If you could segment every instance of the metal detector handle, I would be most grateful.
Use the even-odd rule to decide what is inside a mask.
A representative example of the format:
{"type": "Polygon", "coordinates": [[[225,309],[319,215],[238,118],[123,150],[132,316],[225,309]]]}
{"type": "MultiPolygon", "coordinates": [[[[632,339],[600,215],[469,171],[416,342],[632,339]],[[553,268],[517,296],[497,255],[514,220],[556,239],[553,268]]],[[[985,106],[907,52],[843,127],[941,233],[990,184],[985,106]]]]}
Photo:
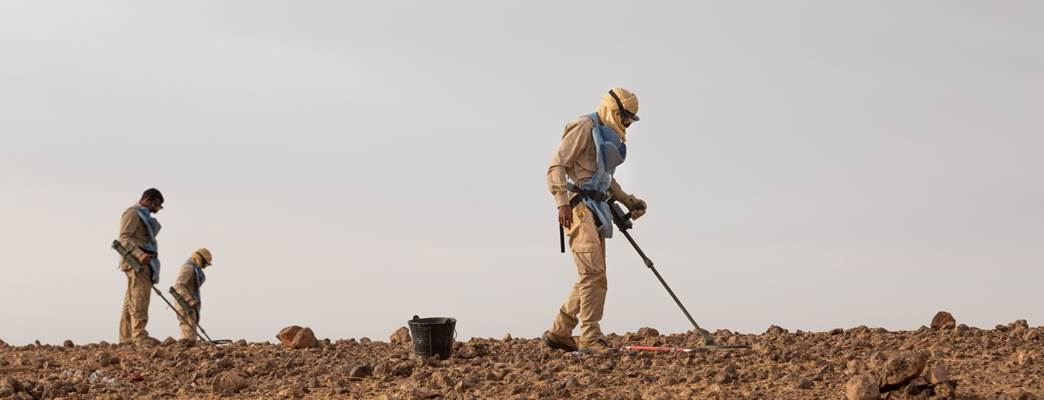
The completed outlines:
{"type": "Polygon", "coordinates": [[[122,260],[126,261],[135,271],[140,273],[144,271],[144,267],[133,255],[131,249],[125,247],[117,240],[113,240],[112,244],[112,248],[120,255],[122,260]]]}
{"type": "Polygon", "coordinates": [[[614,201],[610,201],[609,204],[613,219],[614,222],[621,231],[625,231],[633,228],[633,224],[631,220],[631,212],[629,211],[625,213],[618,203],[614,201]]]}

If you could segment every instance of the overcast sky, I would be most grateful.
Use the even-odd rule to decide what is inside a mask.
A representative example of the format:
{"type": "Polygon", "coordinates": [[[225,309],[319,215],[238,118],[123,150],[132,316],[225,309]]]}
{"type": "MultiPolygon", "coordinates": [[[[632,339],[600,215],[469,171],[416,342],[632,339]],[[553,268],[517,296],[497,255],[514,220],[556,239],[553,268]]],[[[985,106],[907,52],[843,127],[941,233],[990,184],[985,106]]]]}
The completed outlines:
{"type": "MultiPolygon", "coordinates": [[[[624,189],[648,200],[649,213],[632,232],[703,328],[761,332],[771,324],[810,331],[861,325],[914,330],[945,309],[963,323],[984,328],[1024,318],[1034,325],[1044,324],[1044,157],[1044,31],[1042,2],[885,1],[695,2],[284,1],[80,2],[7,1],[0,3],[0,327],[0,338],[10,343],[115,340],[126,281],[108,244],[117,236],[120,213],[152,185],[165,193],[166,209],[159,213],[163,292],[185,258],[200,245],[215,253],[204,291],[203,325],[213,337],[270,340],[286,324],[310,325],[321,338],[369,337],[383,339],[413,315],[457,317],[460,337],[538,336],[548,326],[576,276],[570,256],[559,254],[555,208],[545,185],[545,171],[567,122],[593,111],[608,88],[622,85],[639,95],[642,120],[628,131],[629,158],[616,174],[624,189]]],[[[669,333],[690,329],[684,317],[620,235],[608,243],[609,292],[602,329],[622,333],[649,325],[669,333]]],[[[177,336],[175,316],[154,296],[148,329],[155,337],[177,336]]]]}

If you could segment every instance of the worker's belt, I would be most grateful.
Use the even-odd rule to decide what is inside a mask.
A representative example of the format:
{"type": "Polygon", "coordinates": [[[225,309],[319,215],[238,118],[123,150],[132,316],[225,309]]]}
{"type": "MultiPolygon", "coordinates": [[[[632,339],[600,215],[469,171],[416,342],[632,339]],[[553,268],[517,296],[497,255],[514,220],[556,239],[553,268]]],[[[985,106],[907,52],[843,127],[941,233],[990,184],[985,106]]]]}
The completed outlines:
{"type": "Polygon", "coordinates": [[[570,206],[575,208],[580,202],[586,199],[590,199],[596,202],[608,202],[611,198],[611,194],[608,192],[599,192],[594,190],[582,189],[571,183],[567,184],[567,191],[577,194],[570,199],[570,206]]]}

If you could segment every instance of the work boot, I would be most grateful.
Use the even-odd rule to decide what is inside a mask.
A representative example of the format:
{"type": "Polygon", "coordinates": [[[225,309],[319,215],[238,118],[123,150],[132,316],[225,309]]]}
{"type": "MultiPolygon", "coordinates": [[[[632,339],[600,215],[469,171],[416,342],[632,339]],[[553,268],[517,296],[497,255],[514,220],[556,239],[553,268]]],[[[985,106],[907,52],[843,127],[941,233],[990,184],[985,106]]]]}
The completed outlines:
{"type": "Polygon", "coordinates": [[[589,342],[581,340],[581,343],[578,350],[583,353],[600,354],[606,354],[611,353],[616,349],[604,338],[599,338],[589,342]]]}
{"type": "Polygon", "coordinates": [[[572,352],[577,351],[577,346],[572,337],[563,338],[552,334],[548,331],[545,331],[542,337],[544,344],[553,349],[566,350],[564,351],[572,352]]]}
{"type": "Polygon", "coordinates": [[[159,340],[150,336],[135,341],[135,344],[139,346],[144,346],[148,347],[157,346],[161,344],[159,340]]]}

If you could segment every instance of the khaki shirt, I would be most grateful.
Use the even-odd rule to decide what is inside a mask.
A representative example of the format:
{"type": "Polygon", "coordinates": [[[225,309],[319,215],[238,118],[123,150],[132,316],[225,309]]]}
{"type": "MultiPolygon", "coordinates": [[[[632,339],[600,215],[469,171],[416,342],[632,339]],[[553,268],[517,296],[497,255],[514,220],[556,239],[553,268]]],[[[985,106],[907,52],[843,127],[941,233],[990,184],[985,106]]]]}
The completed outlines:
{"type": "MultiPolygon", "coordinates": [[[[132,256],[137,257],[144,253],[140,248],[149,242],[148,231],[138,214],[139,205],[134,205],[127,209],[121,216],[120,229],[118,240],[123,247],[130,248],[132,256]]],[[[123,271],[132,270],[131,265],[125,260],[121,260],[119,268],[123,271]]]]}
{"type": "MultiPolygon", "coordinates": [[[[595,124],[589,117],[584,116],[566,125],[562,140],[550,163],[547,174],[547,185],[554,198],[556,206],[560,207],[569,204],[570,194],[567,189],[567,177],[579,186],[591,178],[597,170],[597,159],[596,148],[591,132],[595,124]]],[[[623,199],[628,196],[614,178],[609,188],[614,199],[623,199]]]]}
{"type": "Polygon", "coordinates": [[[180,269],[174,284],[175,290],[180,294],[183,299],[187,301],[195,298],[195,294],[199,286],[197,282],[197,278],[193,266],[186,262],[180,269]]]}

